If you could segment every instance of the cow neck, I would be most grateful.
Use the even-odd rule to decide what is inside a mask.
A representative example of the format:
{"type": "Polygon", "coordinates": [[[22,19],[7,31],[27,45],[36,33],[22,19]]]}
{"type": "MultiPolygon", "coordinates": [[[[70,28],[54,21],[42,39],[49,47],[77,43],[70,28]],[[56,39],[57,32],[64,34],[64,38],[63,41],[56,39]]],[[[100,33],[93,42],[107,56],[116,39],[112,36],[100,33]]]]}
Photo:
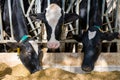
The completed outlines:
{"type": "Polygon", "coordinates": [[[29,35],[24,35],[19,42],[20,43],[22,43],[29,39],[31,36],[29,35]]]}

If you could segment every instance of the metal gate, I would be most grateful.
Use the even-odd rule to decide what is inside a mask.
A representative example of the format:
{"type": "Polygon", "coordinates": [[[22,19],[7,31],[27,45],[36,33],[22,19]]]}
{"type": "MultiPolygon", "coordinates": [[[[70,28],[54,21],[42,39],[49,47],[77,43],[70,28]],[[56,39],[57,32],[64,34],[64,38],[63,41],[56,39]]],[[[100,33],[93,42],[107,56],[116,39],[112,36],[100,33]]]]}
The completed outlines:
{"type": "MultiPolygon", "coordinates": [[[[28,0],[29,2],[29,7],[27,11],[28,12],[25,12],[24,7],[24,0],[19,0],[21,1],[21,5],[23,12],[29,23],[27,24],[29,24],[31,28],[30,32],[33,32],[34,36],[32,37],[36,37],[36,41],[40,42],[41,43],[45,43],[47,42],[46,37],[45,27],[40,27],[42,26],[46,26],[41,22],[37,22],[33,23],[29,16],[32,10],[35,13],[40,13],[42,12],[41,7],[42,7],[41,2],[41,0],[28,0]],[[34,5],[34,9],[33,7],[34,5]]],[[[119,19],[120,15],[117,14],[120,14],[120,8],[119,3],[120,5],[120,0],[107,0],[108,5],[107,8],[106,12],[104,12],[105,0],[103,1],[102,12],[102,16],[103,14],[102,18],[102,20],[104,16],[105,18],[107,22],[108,23],[106,23],[102,25],[106,25],[106,30],[109,30],[110,32],[119,31],[120,33],[120,27],[119,29],[120,22],[118,22],[118,17],[119,19]],[[115,24],[114,25],[113,27],[111,23],[112,23],[115,24]],[[108,18],[112,16],[112,19],[108,18]],[[116,21],[113,23],[113,21],[114,20],[116,21]]],[[[8,1],[9,11],[10,27],[11,33],[11,37],[7,38],[5,38],[5,33],[3,29],[4,26],[2,24],[2,18],[1,9],[0,12],[0,43],[12,42],[16,42],[13,35],[13,31],[12,27],[13,27],[12,23],[11,6],[10,1],[12,0],[8,0],[9,2],[8,1]]],[[[78,15],[79,13],[79,7],[81,0],[62,0],[62,7],[64,11],[64,12],[69,13],[75,11],[78,15]],[[67,7],[66,5],[67,3],[67,7]],[[74,9],[73,7],[74,5],[74,9]]],[[[74,43],[77,41],[73,40],[67,40],[66,42],[66,37],[68,33],[68,32],[72,32],[72,34],[78,34],[78,32],[79,24],[80,24],[78,20],[77,20],[75,24],[77,26],[73,27],[72,23],[64,24],[66,25],[63,25],[67,27],[63,28],[63,33],[64,33],[62,37],[62,40],[64,41],[60,41],[64,43],[65,42],[74,43]]],[[[90,0],[88,0],[88,4],[87,13],[89,17],[90,1],[90,0]]],[[[118,40],[113,41],[116,42],[117,42],[118,47],[118,51],[119,49],[120,41],[118,40]]],[[[47,5],[49,5],[50,4],[50,0],[47,0],[47,5]]],[[[89,24],[88,26],[89,19],[87,19],[87,25],[89,28],[89,24]]]]}

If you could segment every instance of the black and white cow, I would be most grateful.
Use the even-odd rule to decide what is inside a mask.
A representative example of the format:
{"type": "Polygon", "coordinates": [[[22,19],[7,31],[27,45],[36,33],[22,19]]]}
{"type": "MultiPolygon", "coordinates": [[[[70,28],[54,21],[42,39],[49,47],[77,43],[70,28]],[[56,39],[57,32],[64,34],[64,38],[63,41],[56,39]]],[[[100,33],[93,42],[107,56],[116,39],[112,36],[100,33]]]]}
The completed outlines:
{"type": "Polygon", "coordinates": [[[60,0],[56,0],[56,1],[54,0],[53,1],[53,3],[52,3],[47,7],[43,13],[33,14],[32,13],[31,17],[33,20],[38,19],[42,20],[45,24],[46,25],[47,33],[47,38],[48,42],[47,43],[47,47],[50,49],[55,49],[59,48],[60,44],[60,41],[59,43],[61,36],[62,26],[64,23],[68,23],[69,22],[74,21],[80,17],[76,14],[74,13],[68,13],[70,14],[64,13],[64,11],[62,9],[57,3],[59,3],[58,1],[62,1],[60,0]]]}
{"type": "MultiPolygon", "coordinates": [[[[84,56],[82,64],[82,70],[89,72],[93,70],[94,68],[95,63],[97,60],[101,52],[101,47],[103,39],[104,40],[112,40],[119,37],[119,33],[115,32],[114,33],[104,32],[101,30],[102,26],[102,1],[104,0],[91,0],[90,7],[91,8],[90,11],[89,26],[89,28],[81,34],[76,36],[76,34],[74,37],[76,40],[83,43],[83,48],[84,56]]],[[[80,20],[82,20],[82,22],[85,22],[81,24],[84,24],[85,23],[85,25],[79,26],[82,27],[86,27],[86,22],[87,20],[86,21],[87,13],[87,8],[85,7],[81,7],[80,12],[80,20]]],[[[87,5],[86,0],[82,0],[81,6],[83,6],[87,5]]]]}
{"type": "MultiPolygon", "coordinates": [[[[19,47],[20,49],[20,59],[26,68],[32,73],[36,72],[37,71],[42,69],[41,61],[42,57],[42,53],[40,47],[38,50],[38,44],[33,40],[31,40],[30,36],[28,34],[28,30],[26,20],[21,8],[20,1],[21,0],[11,0],[11,3],[12,17],[13,30],[15,41],[16,39],[17,43],[12,43],[10,42],[6,44],[12,48],[16,48],[19,47]]],[[[5,0],[4,7],[2,13],[3,11],[3,22],[5,31],[11,36],[10,33],[10,26],[8,5],[8,0],[5,0]]]]}

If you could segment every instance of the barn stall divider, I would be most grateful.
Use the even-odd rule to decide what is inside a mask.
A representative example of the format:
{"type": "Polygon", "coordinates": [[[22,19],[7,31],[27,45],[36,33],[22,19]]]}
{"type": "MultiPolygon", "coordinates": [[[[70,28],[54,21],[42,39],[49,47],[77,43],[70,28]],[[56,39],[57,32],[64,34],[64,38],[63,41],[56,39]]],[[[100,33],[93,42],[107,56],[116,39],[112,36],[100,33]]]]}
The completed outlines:
{"type": "MultiPolygon", "coordinates": [[[[81,67],[82,58],[83,54],[81,51],[82,47],[82,44],[75,41],[76,40],[71,39],[67,39],[67,37],[68,33],[77,34],[78,34],[79,23],[78,19],[74,24],[72,23],[68,23],[64,25],[62,34],[61,39],[61,44],[62,42],[61,49],[62,52],[58,53],[47,53],[46,50],[47,49],[46,47],[42,50],[44,51],[43,64],[44,68],[53,67],[61,68],[68,71],[80,73],[83,72],[80,67],[81,67]],[[65,43],[75,43],[71,45],[73,46],[73,47],[71,52],[64,52],[65,47],[65,43]],[[76,47],[81,47],[77,49],[77,51],[76,52],[76,47]],[[77,42],[77,46],[75,45],[77,42]]],[[[120,71],[120,62],[119,60],[120,56],[119,51],[120,53],[120,40],[114,40],[112,41],[103,41],[103,43],[109,43],[109,45],[107,49],[107,52],[100,55],[95,67],[94,71],[116,71],[114,70],[120,71]],[[116,43],[117,48],[117,52],[110,52],[110,48],[112,44],[112,43],[116,43]]],[[[29,6],[26,12],[25,11],[24,0],[20,0],[21,2],[21,6],[24,14],[28,21],[28,26],[29,24],[30,31],[29,31],[33,38],[35,38],[38,43],[42,45],[47,43],[45,26],[43,22],[42,24],[42,21],[36,22],[34,22],[30,19],[29,14],[32,13],[38,13],[42,12],[41,7],[41,1],[39,0],[29,0],[29,6]]],[[[103,2],[103,9],[102,13],[103,17],[101,18],[105,17],[105,18],[107,22],[108,23],[102,24],[107,27],[106,28],[105,30],[109,30],[111,33],[115,31],[120,32],[120,1],[118,0],[107,0],[107,1],[108,4],[107,9],[105,13],[104,11],[105,2],[103,2]]],[[[4,50],[6,46],[5,45],[6,42],[17,42],[14,40],[13,31],[12,27],[13,27],[12,23],[11,6],[10,2],[8,3],[9,9],[9,16],[11,33],[11,37],[7,35],[3,29],[2,18],[2,12],[0,9],[0,44],[3,45],[4,45],[4,50]]],[[[1,52],[0,55],[0,62],[6,63],[7,64],[11,66],[14,66],[18,64],[21,64],[21,62],[19,59],[17,52],[6,52],[9,50],[5,50],[5,52],[1,52]]],[[[79,14],[79,7],[81,0],[62,0],[62,7],[64,11],[64,12],[68,13],[73,12],[77,12],[75,13],[79,14]]],[[[88,15],[89,13],[89,8],[90,0],[89,0],[88,5],[88,15]]],[[[48,6],[50,4],[50,0],[48,0],[47,2],[48,6]]],[[[88,22],[89,22],[87,18],[87,25],[89,28],[88,22]]],[[[10,1],[12,0],[7,0],[10,1]]],[[[18,49],[17,51],[19,51],[18,49]]]]}

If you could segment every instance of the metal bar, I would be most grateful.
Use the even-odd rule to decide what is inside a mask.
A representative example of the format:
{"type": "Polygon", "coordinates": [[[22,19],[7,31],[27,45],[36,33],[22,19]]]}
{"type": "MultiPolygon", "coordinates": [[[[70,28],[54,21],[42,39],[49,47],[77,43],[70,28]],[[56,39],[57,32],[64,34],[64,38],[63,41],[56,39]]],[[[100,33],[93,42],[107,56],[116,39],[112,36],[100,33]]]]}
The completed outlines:
{"type": "Polygon", "coordinates": [[[109,12],[109,11],[113,5],[114,1],[112,0],[108,8],[105,13],[106,14],[110,13],[109,12]]]}
{"type": "Polygon", "coordinates": [[[117,3],[116,9],[116,13],[115,26],[115,31],[118,32],[119,31],[120,33],[120,30],[117,29],[120,29],[120,26],[118,26],[118,19],[119,15],[118,17],[118,11],[120,14],[119,8],[120,10],[120,6],[119,3],[120,5],[120,0],[117,0],[117,1],[116,5],[117,3]]]}
{"type": "Polygon", "coordinates": [[[110,32],[113,32],[110,22],[109,18],[108,17],[109,10],[110,10],[113,5],[113,2],[115,1],[111,0],[110,4],[104,15],[107,21],[109,29],[110,29],[110,32]]]}
{"type": "Polygon", "coordinates": [[[0,39],[2,42],[3,38],[3,31],[2,18],[2,11],[0,7],[0,39]]]}
{"type": "Polygon", "coordinates": [[[15,42],[16,43],[18,41],[14,40],[1,40],[0,43],[4,43],[11,42],[15,42]]]}
{"type": "Polygon", "coordinates": [[[8,0],[8,5],[9,15],[10,25],[11,35],[11,39],[14,40],[13,28],[12,19],[12,14],[11,10],[12,12],[11,7],[11,0],[8,0]]]}
{"type": "Polygon", "coordinates": [[[35,23],[35,25],[37,25],[35,29],[31,30],[29,32],[33,32],[34,30],[40,29],[42,27],[38,26],[38,23],[35,23]],[[38,27],[37,26],[38,26],[38,27]]]}
{"type": "Polygon", "coordinates": [[[73,28],[72,24],[69,24],[70,29],[73,30],[72,33],[73,34],[75,34],[75,32],[73,28]]]}
{"type": "MultiPolygon", "coordinates": [[[[76,5],[76,12],[79,16],[79,4],[80,6],[79,2],[82,0],[78,1],[80,0],[75,1],[77,2],[76,5]]],[[[76,20],[76,27],[77,31],[76,29],[76,34],[78,34],[79,30],[78,32],[79,28],[79,20],[76,20]]]]}
{"type": "Polygon", "coordinates": [[[103,0],[102,7],[102,22],[103,20],[105,8],[105,0],[103,0]]]}
{"type": "MultiPolygon", "coordinates": [[[[107,14],[106,17],[106,18],[108,25],[109,28],[111,33],[113,33],[113,32],[109,19],[107,14]]],[[[111,43],[110,41],[108,48],[108,50],[106,51],[110,52],[110,49],[111,43]]]]}
{"type": "Polygon", "coordinates": [[[105,17],[107,21],[108,25],[109,28],[111,33],[113,33],[113,32],[109,19],[107,15],[105,17]]]}
{"type": "Polygon", "coordinates": [[[26,16],[27,17],[28,17],[31,10],[34,4],[35,0],[32,0],[30,4],[30,6],[27,11],[26,16]]]}
{"type": "Polygon", "coordinates": [[[88,0],[88,2],[87,6],[88,4],[87,9],[87,30],[89,27],[89,16],[90,6],[90,2],[92,1],[88,0]]]}
{"type": "MultiPolygon", "coordinates": [[[[32,23],[31,19],[28,17],[27,18],[30,24],[32,29],[34,30],[35,29],[33,24],[32,23]]],[[[37,35],[36,29],[34,32],[35,35],[37,35]]]]}
{"type": "MultiPolygon", "coordinates": [[[[79,43],[77,41],[73,39],[68,39],[70,40],[62,40],[59,42],[64,43],[79,43]]],[[[101,43],[105,43],[116,42],[120,41],[120,40],[116,39],[115,39],[111,41],[107,41],[105,40],[101,43]]],[[[47,43],[47,41],[45,40],[41,41],[35,41],[38,43],[47,43]]]]}
{"type": "MultiPolygon", "coordinates": [[[[30,4],[30,7],[28,8],[26,16],[29,22],[32,29],[35,29],[33,24],[32,23],[31,19],[29,18],[29,14],[31,10],[33,5],[34,5],[35,0],[32,0],[30,4]]],[[[34,34],[37,35],[37,31],[34,31],[34,34]]]]}
{"type": "Polygon", "coordinates": [[[48,7],[50,4],[50,0],[48,0],[47,3],[48,7]]]}
{"type": "Polygon", "coordinates": [[[62,0],[62,8],[64,12],[65,10],[65,0],[62,0]]]}
{"type": "MultiPolygon", "coordinates": [[[[75,40],[71,39],[67,40],[59,41],[62,43],[79,43],[75,40]]],[[[1,43],[14,42],[15,43],[18,41],[14,40],[3,40],[1,41],[0,42],[1,43]]],[[[108,41],[104,40],[102,43],[117,42],[119,42],[120,40],[114,39],[116,40],[108,41]]],[[[47,40],[46,39],[41,41],[36,40],[35,42],[40,43],[47,43],[47,40]]]]}
{"type": "MultiPolygon", "coordinates": [[[[120,0],[117,0],[117,1],[116,5],[117,3],[116,10],[116,15],[115,26],[116,30],[115,31],[120,33],[120,0]]],[[[120,41],[118,41],[117,44],[117,51],[120,52],[120,41]]]]}
{"type": "Polygon", "coordinates": [[[24,15],[25,15],[25,11],[23,1],[24,0],[20,0],[21,7],[24,15]]]}
{"type": "Polygon", "coordinates": [[[76,0],[71,0],[71,2],[67,10],[66,9],[66,13],[69,13],[71,8],[72,8],[73,4],[75,1],[76,0]]]}

